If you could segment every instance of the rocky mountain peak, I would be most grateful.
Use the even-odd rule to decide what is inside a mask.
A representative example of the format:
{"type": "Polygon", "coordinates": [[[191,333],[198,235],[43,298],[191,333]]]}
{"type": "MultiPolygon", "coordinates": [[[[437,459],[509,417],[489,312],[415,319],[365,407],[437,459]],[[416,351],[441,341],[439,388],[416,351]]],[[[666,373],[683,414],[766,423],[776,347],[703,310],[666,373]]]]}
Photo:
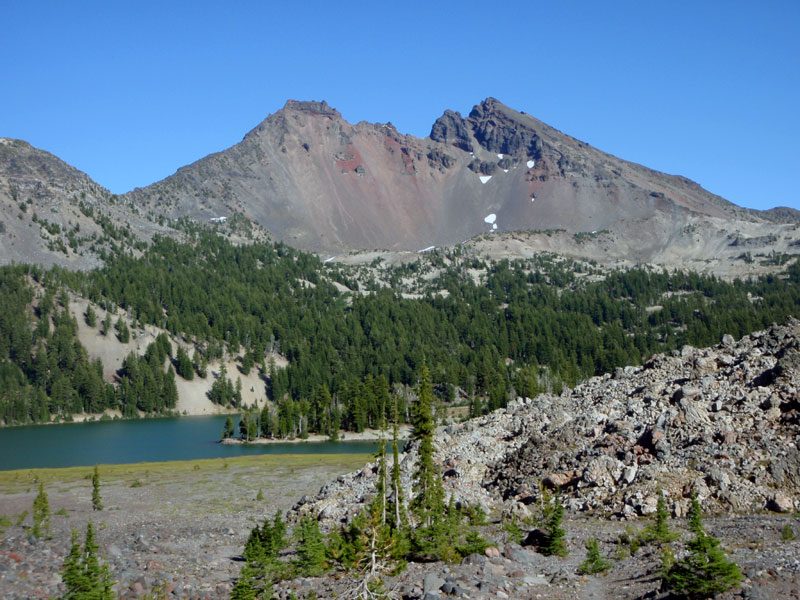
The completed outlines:
{"type": "Polygon", "coordinates": [[[488,98],[473,108],[466,122],[480,146],[492,153],[507,154],[520,157],[538,159],[541,155],[542,143],[537,132],[531,127],[531,123],[523,121],[521,114],[513,111],[494,98],[488,98]]]}
{"type": "Polygon", "coordinates": [[[460,113],[449,110],[446,110],[442,116],[434,123],[430,134],[430,138],[435,141],[451,145],[467,152],[472,152],[473,148],[470,130],[460,113]]]}
{"type": "Polygon", "coordinates": [[[328,105],[326,101],[306,101],[288,100],[283,107],[283,111],[305,113],[310,115],[323,116],[334,118],[341,118],[339,111],[328,105]]]}

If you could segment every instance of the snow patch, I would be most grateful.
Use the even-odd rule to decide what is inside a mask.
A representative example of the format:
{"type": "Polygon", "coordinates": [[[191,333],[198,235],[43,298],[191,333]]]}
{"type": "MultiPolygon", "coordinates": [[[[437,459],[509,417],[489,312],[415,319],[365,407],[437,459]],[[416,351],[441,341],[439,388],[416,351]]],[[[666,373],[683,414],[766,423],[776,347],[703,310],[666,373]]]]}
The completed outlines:
{"type": "Polygon", "coordinates": [[[331,256],[333,257],[328,258],[323,261],[324,264],[326,264],[332,261],[337,257],[335,256],[331,256]]]}
{"type": "Polygon", "coordinates": [[[510,171],[507,169],[503,169],[504,174],[505,173],[507,173],[510,171]]]}
{"type": "Polygon", "coordinates": [[[531,198],[531,202],[534,202],[535,201],[535,197],[532,193],[531,198]]]}
{"type": "Polygon", "coordinates": [[[482,184],[486,184],[492,177],[491,175],[487,176],[481,176],[479,177],[482,184]]]}
{"type": "Polygon", "coordinates": [[[497,154],[498,159],[502,159],[501,160],[504,158],[504,155],[502,154],[497,154]]]}
{"type": "Polygon", "coordinates": [[[489,224],[494,224],[496,220],[496,213],[492,213],[485,217],[484,221],[489,224]]]}
{"type": "Polygon", "coordinates": [[[429,246],[429,247],[419,250],[418,253],[423,253],[431,251],[435,249],[435,246],[429,246]]]}
{"type": "Polygon", "coordinates": [[[529,169],[534,167],[535,161],[533,160],[528,160],[526,164],[529,169]]]}
{"type": "Polygon", "coordinates": [[[495,222],[492,226],[493,231],[494,230],[497,230],[497,226],[498,227],[496,223],[495,222]]]}

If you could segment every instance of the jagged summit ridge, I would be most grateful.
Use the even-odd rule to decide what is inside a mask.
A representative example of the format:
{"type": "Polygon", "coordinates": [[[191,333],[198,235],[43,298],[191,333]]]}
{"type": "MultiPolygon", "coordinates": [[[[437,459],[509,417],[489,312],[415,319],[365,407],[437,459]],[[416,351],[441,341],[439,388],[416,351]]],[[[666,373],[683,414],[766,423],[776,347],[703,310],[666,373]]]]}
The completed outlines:
{"type": "Polygon", "coordinates": [[[688,180],[659,173],[608,155],[490,97],[474,106],[467,117],[448,109],[432,126],[430,137],[421,139],[399,133],[391,124],[349,123],[324,101],[289,101],[250,132],[240,144],[185,167],[174,176],[131,194],[136,203],[149,207],[162,198],[169,217],[188,215],[198,219],[238,211],[265,227],[278,238],[299,247],[330,254],[350,249],[414,250],[458,243],[484,232],[563,229],[571,233],[611,230],[632,247],[633,262],[649,261],[675,240],[676,234],[699,219],[743,220],[751,223],[765,221],[709,193],[688,180]],[[493,213],[497,218],[487,226],[486,218],[493,213]]]}
{"type": "MultiPolygon", "coordinates": [[[[392,124],[349,123],[325,101],[290,101],[251,130],[238,144],[183,167],[168,178],[122,196],[121,208],[149,217],[152,223],[186,217],[201,222],[238,213],[263,226],[272,236],[293,246],[330,256],[353,250],[412,251],[461,243],[482,234],[495,234],[562,230],[571,234],[602,232],[601,238],[588,244],[562,244],[559,235],[528,233],[529,251],[549,250],[607,262],[634,264],[646,262],[675,266],[696,260],[696,269],[715,269],[715,261],[734,261],[742,250],[731,245],[731,239],[773,240],[750,248],[751,253],[791,252],[800,234],[793,227],[798,213],[788,210],[761,212],[739,208],[684,178],[660,173],[602,152],[490,97],[477,104],[466,117],[449,109],[433,124],[429,138],[401,134],[392,124]]],[[[0,191],[7,220],[14,215],[9,171],[15,161],[25,160],[28,168],[40,160],[32,155],[12,157],[13,141],[0,143],[0,191]]],[[[70,189],[72,175],[59,169],[31,174],[31,179],[51,181],[55,187],[70,189]]],[[[498,237],[497,243],[506,248],[508,241],[498,237]]],[[[152,233],[135,231],[144,240],[152,233]]]]}

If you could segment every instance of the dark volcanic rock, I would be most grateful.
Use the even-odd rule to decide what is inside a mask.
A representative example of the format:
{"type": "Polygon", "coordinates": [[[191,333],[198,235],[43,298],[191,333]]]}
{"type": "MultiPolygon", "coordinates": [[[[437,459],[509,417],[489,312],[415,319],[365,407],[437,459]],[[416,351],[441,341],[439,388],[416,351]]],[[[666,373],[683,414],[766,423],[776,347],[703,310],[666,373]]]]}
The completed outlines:
{"type": "Polygon", "coordinates": [[[465,121],[459,113],[447,109],[444,114],[435,122],[431,129],[430,138],[435,141],[448,144],[467,152],[473,152],[473,147],[470,137],[470,133],[465,121]]]}
{"type": "Polygon", "coordinates": [[[492,97],[473,108],[466,122],[482,147],[491,152],[527,157],[537,159],[541,158],[541,142],[536,132],[510,117],[501,110],[502,105],[492,97]]]}

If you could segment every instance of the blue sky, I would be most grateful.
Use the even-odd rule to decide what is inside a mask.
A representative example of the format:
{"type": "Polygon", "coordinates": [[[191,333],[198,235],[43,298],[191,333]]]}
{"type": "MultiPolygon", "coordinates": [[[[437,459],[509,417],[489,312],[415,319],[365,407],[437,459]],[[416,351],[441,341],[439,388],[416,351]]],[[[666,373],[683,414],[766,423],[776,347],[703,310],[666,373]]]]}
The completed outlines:
{"type": "Polygon", "coordinates": [[[392,122],[402,132],[425,137],[435,119],[447,108],[466,113],[486,96],[493,96],[609,153],[670,173],[684,175],[737,204],[761,209],[784,204],[800,209],[800,1],[543,2],[247,2],[7,2],[2,11],[3,35],[0,65],[0,136],[21,138],[64,159],[116,193],[152,183],[207,154],[231,146],[288,99],[325,99],[350,121],[392,122]]]}

